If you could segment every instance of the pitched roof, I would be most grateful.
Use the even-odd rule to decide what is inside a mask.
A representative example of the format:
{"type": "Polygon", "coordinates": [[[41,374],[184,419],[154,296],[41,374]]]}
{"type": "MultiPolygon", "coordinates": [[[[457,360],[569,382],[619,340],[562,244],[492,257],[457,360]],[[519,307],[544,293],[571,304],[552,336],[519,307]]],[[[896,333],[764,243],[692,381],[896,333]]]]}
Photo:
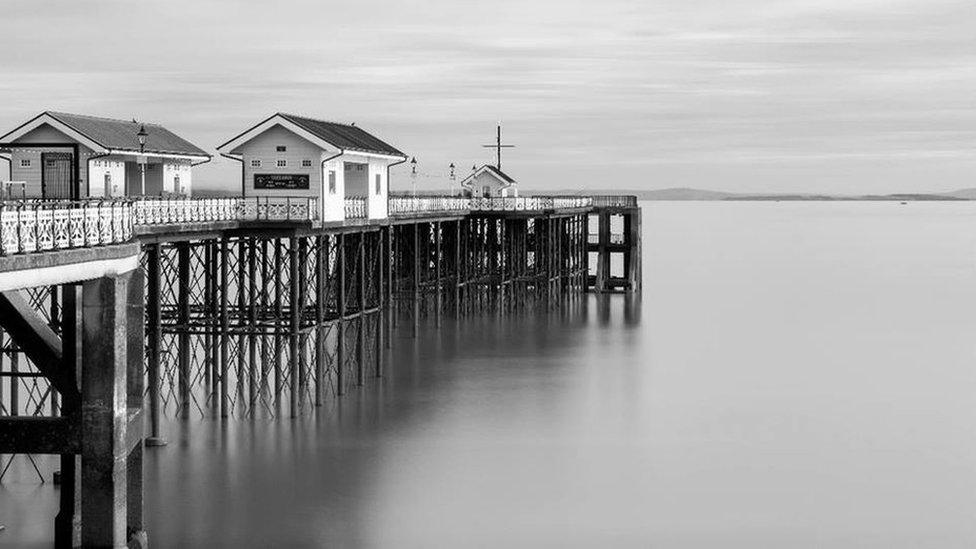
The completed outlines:
{"type": "Polygon", "coordinates": [[[485,167],[491,172],[506,182],[510,184],[515,183],[515,180],[503,172],[495,166],[486,164],[485,167]]]}
{"type": "Polygon", "coordinates": [[[147,133],[145,148],[145,152],[179,154],[193,156],[211,157],[206,152],[160,125],[151,123],[141,123],[130,120],[123,120],[47,111],[46,114],[87,137],[107,149],[133,151],[140,151],[140,146],[137,135],[140,127],[144,125],[147,133]]]}
{"type": "Polygon", "coordinates": [[[404,153],[357,126],[319,120],[283,113],[276,114],[297,125],[325,141],[345,150],[358,151],[405,157],[404,153]]]}
{"type": "Polygon", "coordinates": [[[514,179],[492,164],[484,164],[473,173],[464,179],[461,184],[464,184],[478,175],[486,171],[505,183],[510,186],[516,183],[515,179],[514,179]]]}

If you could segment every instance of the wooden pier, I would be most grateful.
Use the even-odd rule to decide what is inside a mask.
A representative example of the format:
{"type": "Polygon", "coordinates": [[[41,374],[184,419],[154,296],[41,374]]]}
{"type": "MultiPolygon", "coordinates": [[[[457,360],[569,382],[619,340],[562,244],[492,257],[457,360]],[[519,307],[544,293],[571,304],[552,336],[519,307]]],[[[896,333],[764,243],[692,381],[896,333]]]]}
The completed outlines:
{"type": "Polygon", "coordinates": [[[282,206],[236,199],[83,203],[3,203],[0,218],[0,454],[61,454],[61,509],[54,523],[58,547],[146,545],[142,526],[142,447],[166,443],[160,417],[300,416],[397,366],[387,363],[397,323],[408,322],[415,337],[423,321],[438,326],[443,319],[556,307],[589,291],[640,290],[640,211],[633,197],[538,197],[491,199],[390,197],[389,219],[357,219],[354,203],[345,222],[321,223],[312,217],[313,205],[299,201],[282,206]],[[612,254],[622,254],[623,275],[613,276],[612,254]],[[614,216],[622,221],[623,233],[612,233],[614,216]]]}

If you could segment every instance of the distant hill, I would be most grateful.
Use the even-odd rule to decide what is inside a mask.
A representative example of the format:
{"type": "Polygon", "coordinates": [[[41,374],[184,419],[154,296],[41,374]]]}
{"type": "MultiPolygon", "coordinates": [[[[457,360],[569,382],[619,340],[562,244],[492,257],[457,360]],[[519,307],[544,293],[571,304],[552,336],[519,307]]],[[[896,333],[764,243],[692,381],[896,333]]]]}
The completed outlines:
{"type": "MultiPolygon", "coordinates": [[[[593,194],[628,195],[636,195],[639,200],[676,201],[808,201],[850,201],[854,200],[883,201],[937,201],[976,200],[976,188],[966,189],[945,193],[898,193],[882,195],[842,195],[803,193],[737,193],[689,188],[668,188],[664,189],[637,190],[615,189],[593,191],[593,194]]],[[[555,191],[544,194],[580,194],[555,191]]]]}
{"type": "Polygon", "coordinates": [[[734,193],[687,188],[667,188],[665,189],[660,189],[630,192],[626,192],[621,194],[636,194],[640,200],[725,200],[737,195],[734,193]]]}
{"type": "Polygon", "coordinates": [[[945,193],[939,193],[944,195],[962,199],[971,200],[976,200],[976,188],[967,188],[945,193]]]}

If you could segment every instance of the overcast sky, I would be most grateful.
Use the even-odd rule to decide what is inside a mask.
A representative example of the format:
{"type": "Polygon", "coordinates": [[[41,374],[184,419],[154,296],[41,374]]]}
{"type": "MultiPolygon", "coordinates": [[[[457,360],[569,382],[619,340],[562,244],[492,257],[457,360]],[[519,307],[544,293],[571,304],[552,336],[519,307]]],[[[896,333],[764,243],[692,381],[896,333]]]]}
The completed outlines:
{"type": "MultiPolygon", "coordinates": [[[[160,122],[208,151],[276,110],[358,124],[419,159],[420,187],[442,186],[452,160],[465,173],[494,156],[480,145],[493,141],[495,121],[503,121],[505,140],[518,146],[503,157],[503,168],[520,181],[523,192],[536,188],[580,189],[693,187],[732,191],[895,192],[976,187],[976,6],[972,0],[605,0],[595,1],[459,0],[322,2],[318,1],[69,1],[5,0],[0,13],[0,128],[5,132],[44,109],[160,122]]],[[[239,166],[217,158],[196,172],[197,184],[237,188],[239,166]]],[[[393,187],[409,188],[409,178],[401,171],[393,187]]]]}

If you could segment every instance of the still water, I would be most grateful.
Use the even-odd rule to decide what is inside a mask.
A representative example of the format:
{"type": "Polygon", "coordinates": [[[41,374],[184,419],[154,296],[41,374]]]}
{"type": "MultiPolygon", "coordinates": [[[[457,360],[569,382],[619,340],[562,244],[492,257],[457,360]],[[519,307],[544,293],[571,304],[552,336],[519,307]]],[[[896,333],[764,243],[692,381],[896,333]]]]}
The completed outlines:
{"type": "MultiPolygon", "coordinates": [[[[169,423],[169,447],[150,450],[147,465],[148,528],[152,547],[427,547],[891,548],[976,547],[976,204],[958,203],[644,203],[644,290],[640,303],[616,296],[545,315],[451,323],[411,340],[405,331],[396,341],[394,363],[386,377],[302,420],[169,423]]],[[[53,488],[34,486],[25,472],[0,489],[4,542],[48,536],[55,501],[53,488]]]]}

